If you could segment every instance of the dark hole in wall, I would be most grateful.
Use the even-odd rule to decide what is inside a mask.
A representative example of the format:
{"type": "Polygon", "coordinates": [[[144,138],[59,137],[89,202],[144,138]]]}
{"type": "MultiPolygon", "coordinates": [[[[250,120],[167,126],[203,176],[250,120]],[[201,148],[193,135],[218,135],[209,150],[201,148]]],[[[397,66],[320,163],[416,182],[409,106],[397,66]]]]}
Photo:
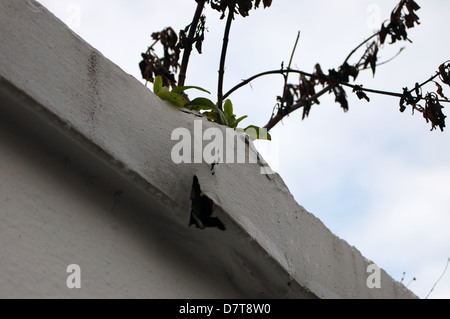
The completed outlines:
{"type": "Polygon", "coordinates": [[[197,176],[194,176],[192,189],[191,192],[191,198],[192,202],[190,222],[189,226],[195,225],[196,227],[201,229],[210,228],[217,228],[223,231],[226,229],[224,224],[216,217],[212,217],[213,210],[214,206],[214,202],[206,196],[202,194],[198,178],[197,176]]]}

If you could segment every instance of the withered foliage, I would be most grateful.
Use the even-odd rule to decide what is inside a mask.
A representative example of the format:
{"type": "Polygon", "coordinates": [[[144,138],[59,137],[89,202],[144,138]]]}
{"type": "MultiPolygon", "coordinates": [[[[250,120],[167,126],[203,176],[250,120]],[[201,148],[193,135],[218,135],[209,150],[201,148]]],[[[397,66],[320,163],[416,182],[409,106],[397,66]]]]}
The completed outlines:
{"type": "Polygon", "coordinates": [[[423,113],[424,118],[426,119],[427,123],[431,122],[432,126],[432,131],[438,127],[443,131],[446,126],[445,121],[446,117],[443,113],[442,110],[444,107],[440,104],[438,96],[434,93],[428,93],[425,98],[425,103],[426,101],[425,107],[423,113]]]}
{"type": "Polygon", "coordinates": [[[368,45],[368,46],[364,54],[357,65],[357,67],[361,67],[366,70],[369,66],[372,71],[373,75],[375,76],[378,59],[379,48],[378,43],[375,41],[368,45]]]}
{"type": "MultiPolygon", "coordinates": [[[[335,100],[345,112],[349,109],[347,94],[344,88],[346,86],[352,87],[358,98],[370,102],[370,98],[363,87],[359,85],[350,85],[349,81],[355,81],[362,70],[371,69],[374,76],[378,65],[378,56],[381,46],[386,43],[387,36],[391,38],[391,44],[401,41],[410,41],[407,30],[420,24],[418,15],[416,13],[421,7],[413,0],[401,0],[393,10],[389,21],[383,23],[379,32],[364,42],[353,51],[344,63],[337,69],[330,69],[326,75],[322,70],[320,64],[316,64],[314,73],[308,77],[303,74],[300,78],[300,84],[296,85],[287,82],[283,97],[278,96],[278,115],[273,114],[267,127],[272,127],[274,119],[278,120],[289,114],[301,105],[303,109],[303,119],[309,116],[312,104],[319,104],[316,94],[316,86],[329,87],[329,92],[335,95],[335,100]],[[357,63],[351,65],[347,62],[353,54],[366,43],[365,51],[357,63]]],[[[411,106],[413,110],[422,113],[427,122],[431,122],[433,130],[437,128],[444,129],[446,116],[442,112],[443,107],[440,103],[439,97],[448,100],[443,91],[442,85],[435,81],[437,89],[435,93],[429,93],[425,96],[422,95],[422,86],[430,82],[439,76],[442,82],[450,86],[450,63],[439,66],[439,72],[432,79],[421,85],[417,84],[413,90],[404,89],[403,94],[397,94],[401,96],[400,105],[400,111],[404,112],[407,106],[411,106]],[[418,103],[425,101],[424,108],[418,103]]],[[[290,69],[285,69],[286,74],[290,69]]]]}
{"type": "Polygon", "coordinates": [[[203,15],[200,18],[199,23],[196,28],[194,35],[192,39],[189,39],[188,35],[192,26],[192,24],[188,25],[185,29],[180,31],[180,40],[179,45],[181,49],[185,49],[188,45],[195,45],[196,48],[199,53],[202,54],[202,46],[205,39],[206,21],[206,17],[207,16],[203,15]]]}
{"type": "Polygon", "coordinates": [[[408,36],[407,29],[413,28],[416,24],[420,24],[419,19],[415,12],[419,10],[420,6],[413,0],[402,0],[398,5],[393,11],[391,15],[391,18],[388,24],[384,23],[383,24],[379,33],[379,39],[381,44],[384,44],[388,35],[392,36],[391,37],[391,43],[395,43],[397,41],[408,40],[409,42],[408,36]]]}
{"type": "Polygon", "coordinates": [[[305,119],[309,114],[312,105],[309,101],[309,99],[313,99],[314,103],[320,104],[319,100],[314,98],[316,94],[315,87],[316,84],[314,79],[309,79],[305,76],[301,74],[300,81],[300,85],[288,84],[287,83],[283,97],[279,96],[277,98],[278,102],[282,104],[280,105],[290,106],[294,105],[299,99],[303,97],[308,99],[308,101],[304,107],[303,112],[303,119],[305,119]]]}
{"type": "MultiPolygon", "coordinates": [[[[141,54],[143,59],[139,64],[142,76],[146,81],[153,82],[157,76],[162,76],[164,86],[171,87],[177,87],[177,82],[175,77],[180,67],[180,62],[181,52],[185,51],[189,48],[189,54],[194,45],[200,55],[202,54],[203,44],[205,39],[206,23],[206,19],[205,15],[200,15],[196,24],[192,23],[182,30],[181,29],[178,36],[171,26],[160,32],[156,32],[152,34],[154,42],[149,48],[146,53],[141,54]],[[161,59],[154,48],[157,43],[161,43],[164,55],[161,59]]],[[[197,4],[200,1],[196,0],[197,4]]],[[[186,73],[186,70],[181,71],[186,73]]]]}
{"type": "Polygon", "coordinates": [[[297,85],[288,83],[285,88],[283,96],[278,96],[278,109],[280,114],[289,114],[291,108],[300,103],[304,104],[303,109],[304,107],[302,119],[305,119],[309,116],[312,105],[320,103],[316,94],[316,86],[320,85],[324,86],[332,84],[329,91],[335,95],[335,101],[340,104],[341,108],[346,112],[349,110],[349,106],[346,93],[344,87],[338,83],[348,83],[351,77],[355,80],[359,73],[359,69],[346,63],[344,63],[337,72],[335,69],[329,70],[328,76],[323,72],[320,64],[316,64],[314,74],[308,77],[308,76],[302,74],[300,77],[300,83],[297,85]]]}
{"type": "Polygon", "coordinates": [[[436,83],[437,88],[436,93],[442,98],[446,100],[449,100],[445,95],[443,91],[443,87],[438,82],[434,81],[435,85],[436,83]]]}
{"type": "Polygon", "coordinates": [[[439,72],[441,81],[446,84],[450,86],[450,63],[443,63],[439,68],[439,72]]]}
{"type": "Polygon", "coordinates": [[[398,41],[407,41],[412,42],[408,37],[408,29],[414,28],[415,24],[420,24],[419,18],[415,12],[420,10],[420,6],[413,0],[402,0],[392,12],[389,22],[385,22],[381,25],[381,29],[377,35],[377,39],[368,44],[365,52],[355,67],[365,69],[370,68],[375,76],[377,66],[379,49],[381,45],[385,44],[387,37],[390,36],[391,40],[390,44],[394,44],[398,41]]]}
{"type": "Polygon", "coordinates": [[[153,45],[149,48],[147,52],[142,54],[143,59],[139,64],[142,76],[146,81],[153,82],[157,76],[161,76],[165,86],[172,87],[176,86],[175,73],[178,71],[181,48],[176,32],[170,27],[158,32],[152,33],[152,38],[154,41],[153,45]],[[162,44],[163,48],[163,57],[159,57],[156,53],[154,47],[158,42],[162,44]]]}
{"type": "Polygon", "coordinates": [[[403,112],[407,109],[407,106],[411,106],[413,111],[421,112],[427,123],[431,122],[432,126],[431,130],[435,130],[439,127],[442,132],[446,126],[446,116],[442,113],[444,108],[440,103],[439,97],[443,98],[446,102],[448,99],[444,94],[442,85],[435,81],[432,80],[440,76],[440,80],[445,84],[450,85],[450,63],[447,62],[439,66],[439,70],[436,75],[422,85],[420,85],[417,82],[414,90],[408,90],[408,88],[404,88],[403,94],[400,101],[400,111],[403,112]],[[422,90],[422,86],[429,82],[434,82],[437,88],[436,93],[432,92],[428,92],[425,97],[423,97],[422,90]],[[424,108],[420,103],[425,100],[425,104],[424,108]]]}
{"type": "Polygon", "coordinates": [[[403,89],[403,93],[401,98],[400,101],[400,112],[402,112],[403,113],[407,108],[406,104],[412,106],[413,112],[417,110],[421,112],[423,109],[417,104],[423,99],[422,90],[418,83],[416,83],[415,89],[411,91],[406,88],[403,89]],[[413,92],[414,92],[416,96],[413,96],[413,92]]]}
{"type": "MultiPolygon", "coordinates": [[[[396,43],[402,41],[412,42],[408,37],[408,30],[420,24],[420,19],[416,12],[421,9],[415,0],[401,0],[392,12],[389,20],[383,22],[378,32],[363,42],[350,54],[342,65],[325,73],[317,63],[313,74],[298,71],[301,75],[296,83],[288,83],[288,74],[294,70],[283,66],[279,72],[285,76],[285,84],[282,96],[277,97],[277,113],[274,112],[266,128],[269,130],[284,118],[297,109],[303,108],[302,120],[308,117],[314,104],[320,104],[319,97],[328,92],[334,95],[336,101],[346,113],[349,109],[348,96],[345,88],[350,87],[359,99],[371,102],[367,92],[392,95],[400,97],[400,111],[403,112],[410,106],[413,112],[422,113],[426,121],[432,125],[432,130],[439,128],[444,131],[446,117],[443,113],[442,101],[447,101],[442,84],[450,85],[450,62],[443,63],[436,74],[423,84],[416,84],[412,91],[405,87],[402,93],[385,92],[365,89],[360,85],[349,84],[357,79],[361,71],[370,69],[375,77],[379,61],[379,52],[383,45],[396,43]],[[431,82],[435,83],[436,91],[422,95],[422,87],[431,82]],[[350,63],[350,58],[360,50],[364,52],[356,63],[350,63]],[[322,87],[318,94],[318,86],[322,87]]],[[[231,19],[234,14],[247,17],[252,9],[258,8],[262,5],[266,8],[272,6],[272,0],[196,0],[198,8],[193,22],[177,34],[172,28],[167,28],[160,32],[153,33],[152,37],[154,41],[146,53],[142,54],[143,59],[140,64],[141,73],[144,79],[151,82],[159,75],[163,78],[164,86],[171,87],[177,87],[175,76],[181,67],[180,76],[180,85],[184,84],[185,75],[190,53],[194,46],[201,55],[205,38],[206,20],[205,16],[201,14],[206,4],[210,5],[212,9],[222,13],[223,19],[228,11],[231,19]],[[163,53],[162,57],[157,56],[155,48],[156,44],[161,44],[163,53]],[[180,66],[180,54],[184,52],[182,65],[180,66]]]]}
{"type": "MultiPolygon", "coordinates": [[[[182,51],[187,52],[187,59],[188,61],[191,49],[195,46],[199,54],[202,54],[206,28],[206,19],[205,15],[201,15],[197,21],[190,24],[177,35],[175,31],[170,27],[163,30],[152,34],[152,38],[154,42],[149,48],[146,53],[142,53],[142,60],[139,65],[143,79],[152,83],[157,76],[162,76],[164,86],[171,87],[176,87],[177,83],[175,76],[181,66],[182,68],[181,72],[185,78],[187,63],[185,60],[184,71],[182,65],[180,65],[180,56],[182,51]],[[163,52],[163,57],[158,56],[154,47],[158,43],[162,45],[163,52]]],[[[222,12],[224,17],[227,9],[244,17],[249,16],[249,11],[253,8],[259,8],[262,2],[265,8],[271,6],[273,0],[195,0],[198,6],[203,10],[205,4],[210,4],[213,9],[222,12]]]]}
{"type": "Polygon", "coordinates": [[[335,101],[340,104],[341,108],[346,112],[349,110],[349,106],[345,89],[340,85],[337,85],[333,87],[332,90],[335,96],[335,101]]]}
{"type": "Polygon", "coordinates": [[[363,87],[358,85],[354,87],[353,92],[356,93],[357,97],[361,100],[364,99],[368,102],[370,102],[370,98],[367,95],[363,90],[363,87]]]}
{"type": "Polygon", "coordinates": [[[262,1],[265,8],[271,6],[273,0],[207,0],[207,3],[210,3],[213,9],[223,13],[222,18],[226,17],[225,16],[225,12],[227,9],[234,10],[234,13],[239,14],[244,17],[246,17],[249,15],[249,11],[254,7],[255,9],[259,7],[262,1]]]}

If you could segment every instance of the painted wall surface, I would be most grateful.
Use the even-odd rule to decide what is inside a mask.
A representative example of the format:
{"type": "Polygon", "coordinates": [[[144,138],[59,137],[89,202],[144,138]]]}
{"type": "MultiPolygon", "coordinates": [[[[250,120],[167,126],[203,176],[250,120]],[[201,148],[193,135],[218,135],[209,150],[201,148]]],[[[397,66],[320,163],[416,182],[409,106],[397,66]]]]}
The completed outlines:
{"type": "MultiPolygon", "coordinates": [[[[47,148],[30,136],[22,134],[20,126],[11,126],[2,115],[0,126],[0,298],[49,298],[74,297],[141,298],[164,297],[170,298],[197,297],[238,297],[243,296],[233,288],[228,281],[221,279],[212,266],[191,256],[192,251],[182,245],[179,231],[169,222],[159,217],[165,211],[159,211],[157,205],[140,206],[115,189],[100,183],[95,171],[88,173],[76,169],[70,159],[47,148]],[[81,289],[69,289],[66,282],[71,273],[67,273],[67,267],[72,264],[80,265],[81,272],[81,289]]],[[[186,234],[193,230],[185,229],[186,234]]]]}
{"type": "MultiPolygon", "coordinates": [[[[276,296],[277,292],[268,287],[261,277],[255,281],[244,266],[230,264],[240,258],[236,255],[246,253],[236,246],[243,245],[233,235],[216,230],[199,231],[168,217],[172,212],[151,199],[140,195],[141,191],[135,188],[114,170],[103,168],[92,155],[81,149],[72,141],[64,139],[55,151],[54,141],[49,143],[54,130],[47,131],[42,139],[36,137],[45,124],[36,121],[35,113],[26,120],[22,112],[18,118],[1,111],[0,125],[0,298],[237,298],[261,295],[276,296]],[[72,273],[67,273],[67,267],[73,264],[79,265],[81,270],[81,289],[68,289],[67,280],[72,273]]],[[[251,256],[243,256],[248,263],[260,263],[251,256]]],[[[16,107],[8,102],[7,107],[16,107]]],[[[187,215],[191,207],[186,207],[187,215]]]]}
{"type": "MultiPolygon", "coordinates": [[[[0,298],[25,297],[66,298],[80,297],[159,298],[415,298],[414,294],[380,270],[380,289],[367,286],[369,261],[356,249],[334,235],[321,222],[296,203],[280,176],[260,174],[265,161],[243,164],[175,164],[170,157],[175,143],[170,136],[176,128],[186,128],[193,136],[197,127],[214,129],[227,138],[244,139],[243,135],[232,132],[186,110],[177,109],[161,101],[138,81],[125,73],[76,35],[44,8],[25,0],[0,0],[0,125],[0,298]],[[192,226],[192,198],[206,200],[214,208],[209,213],[226,227],[224,231],[214,227],[202,230],[192,226]],[[80,265],[81,272],[81,289],[68,289],[66,268],[72,264],[80,265]]],[[[250,142],[245,151],[256,156],[256,151],[250,142]]]]}

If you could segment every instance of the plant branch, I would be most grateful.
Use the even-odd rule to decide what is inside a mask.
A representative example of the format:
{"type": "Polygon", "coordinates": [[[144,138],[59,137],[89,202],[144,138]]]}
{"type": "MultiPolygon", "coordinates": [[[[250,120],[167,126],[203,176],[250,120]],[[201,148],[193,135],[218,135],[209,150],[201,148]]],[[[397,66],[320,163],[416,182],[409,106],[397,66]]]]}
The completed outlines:
{"type": "Polygon", "coordinates": [[[277,115],[272,117],[269,122],[264,127],[268,132],[280,122],[284,119],[283,118],[287,116],[293,112],[303,107],[309,103],[310,104],[314,104],[315,99],[316,100],[323,95],[331,90],[332,90],[335,85],[336,84],[331,84],[327,86],[324,89],[312,96],[306,99],[303,99],[299,101],[298,102],[287,109],[279,111],[277,115]]]}
{"type": "Polygon", "coordinates": [[[450,263],[450,258],[448,258],[447,261],[447,263],[443,273],[434,285],[431,290],[425,298],[426,299],[428,299],[431,293],[433,292],[437,285],[439,283],[446,273],[450,263]]]}
{"type": "Polygon", "coordinates": [[[157,39],[148,49],[145,54],[150,54],[150,53],[155,45],[161,40],[159,39],[157,39]]]}
{"type": "MultiPolygon", "coordinates": [[[[438,73],[427,80],[418,86],[420,87],[420,88],[431,82],[435,79],[440,76],[440,75],[439,71],[438,73]]],[[[446,103],[450,102],[450,101],[444,100],[439,100],[439,102],[448,102],[446,103]]],[[[408,92],[411,93],[415,91],[415,89],[413,89],[408,92]]]]}
{"type": "Polygon", "coordinates": [[[287,72],[292,73],[297,73],[297,71],[293,70],[288,71],[286,70],[274,70],[272,71],[267,71],[253,76],[248,79],[244,80],[239,84],[234,87],[225,94],[223,98],[225,99],[227,98],[236,91],[241,88],[247,85],[251,82],[261,77],[274,74],[281,74],[283,75],[287,73],[287,72]]]}
{"type": "MultiPolygon", "coordinates": [[[[325,79],[328,84],[325,88],[313,96],[312,96],[307,99],[301,100],[287,109],[280,111],[277,115],[272,117],[268,124],[264,127],[269,131],[281,121],[286,116],[304,106],[308,103],[312,103],[327,92],[333,89],[336,85],[340,85],[364,92],[389,96],[400,98],[404,97],[404,93],[399,93],[386,91],[367,88],[357,85],[352,84],[327,77],[325,79]]],[[[315,79],[319,79],[319,76],[298,70],[284,69],[279,70],[274,70],[263,72],[241,82],[225,94],[224,98],[228,97],[237,90],[247,85],[251,82],[261,77],[278,74],[285,76],[290,73],[300,74],[315,79]]],[[[429,83],[441,74],[438,73],[420,85],[421,87],[429,83]]],[[[439,99],[438,102],[450,103],[450,101],[439,99]]],[[[421,100],[425,100],[425,98],[421,98],[421,100]]],[[[409,92],[412,93],[414,89],[409,92]]]]}
{"type": "Polygon", "coordinates": [[[298,44],[301,34],[301,32],[299,31],[297,36],[295,44],[291,55],[288,67],[288,69],[291,69],[292,64],[293,60],[298,44]]]}
{"type": "Polygon", "coordinates": [[[377,32],[370,37],[365,40],[352,51],[347,57],[343,64],[344,64],[348,63],[349,59],[365,44],[371,40],[375,37],[379,35],[379,32],[377,32]]]}
{"type": "MultiPolygon", "coordinates": [[[[405,49],[405,47],[402,47],[393,57],[383,62],[377,63],[376,66],[377,68],[390,62],[397,58],[405,49]]],[[[358,68],[362,67],[364,65],[360,62],[355,66],[358,68]]],[[[361,70],[361,71],[370,69],[372,67],[368,66],[359,70],[361,70]]]]}
{"type": "Polygon", "coordinates": [[[228,8],[229,11],[224,36],[221,56],[220,63],[219,71],[218,88],[218,108],[222,111],[223,101],[224,100],[223,93],[223,88],[225,69],[226,56],[227,52],[231,27],[232,22],[234,18],[234,4],[228,8]]]}
{"type": "Polygon", "coordinates": [[[183,55],[182,63],[179,76],[178,86],[184,86],[186,78],[186,74],[189,62],[189,61],[193,46],[193,42],[198,25],[205,5],[206,0],[199,0],[195,14],[191,25],[189,31],[187,42],[185,43],[185,47],[183,55]]]}
{"type": "MultiPolygon", "coordinates": [[[[298,70],[288,70],[277,70],[267,71],[256,75],[244,81],[237,85],[224,95],[224,99],[228,97],[237,90],[248,84],[254,80],[261,77],[269,75],[278,74],[283,75],[289,73],[295,73],[299,74],[316,79],[324,79],[317,76],[317,75],[298,70]]],[[[329,83],[339,84],[353,89],[357,89],[365,92],[384,95],[396,97],[402,97],[404,93],[399,93],[379,90],[366,88],[346,82],[333,79],[326,77],[324,80],[329,83]]],[[[420,85],[421,87],[429,83],[441,74],[438,73],[420,85]]],[[[450,101],[444,100],[439,100],[439,102],[443,102],[450,103],[450,101]]],[[[411,93],[414,92],[414,89],[409,92],[411,93]]]]}
{"type": "MultiPolygon", "coordinates": [[[[292,65],[293,60],[298,44],[300,38],[301,32],[299,31],[297,36],[295,44],[293,50],[291,54],[290,60],[287,69],[290,70],[292,65]]],[[[284,75],[284,79],[285,81],[284,86],[283,99],[285,99],[288,93],[288,84],[289,74],[291,73],[287,73],[285,74],[284,75]]]]}
{"type": "MultiPolygon", "coordinates": [[[[295,73],[316,79],[319,79],[319,76],[305,72],[297,70],[273,70],[271,71],[267,71],[256,75],[242,82],[229,91],[224,97],[226,98],[237,90],[248,84],[254,80],[261,77],[269,75],[278,74],[283,75],[289,73],[295,73]]],[[[404,94],[377,90],[364,88],[360,88],[359,86],[351,84],[347,82],[340,81],[333,79],[327,77],[325,80],[329,83],[340,84],[354,89],[356,88],[360,89],[365,92],[374,93],[393,96],[398,97],[402,97],[404,94]]]]}

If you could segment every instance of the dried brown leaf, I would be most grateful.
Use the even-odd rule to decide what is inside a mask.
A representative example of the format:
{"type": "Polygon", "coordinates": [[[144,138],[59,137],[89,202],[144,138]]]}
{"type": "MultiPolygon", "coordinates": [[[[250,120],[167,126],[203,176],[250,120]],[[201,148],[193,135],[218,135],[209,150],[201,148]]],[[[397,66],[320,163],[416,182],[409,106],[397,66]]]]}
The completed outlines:
{"type": "Polygon", "coordinates": [[[445,95],[443,91],[443,87],[437,82],[434,81],[434,83],[435,83],[437,87],[437,91],[436,91],[439,96],[447,100],[449,99],[445,96],[445,95]]]}

